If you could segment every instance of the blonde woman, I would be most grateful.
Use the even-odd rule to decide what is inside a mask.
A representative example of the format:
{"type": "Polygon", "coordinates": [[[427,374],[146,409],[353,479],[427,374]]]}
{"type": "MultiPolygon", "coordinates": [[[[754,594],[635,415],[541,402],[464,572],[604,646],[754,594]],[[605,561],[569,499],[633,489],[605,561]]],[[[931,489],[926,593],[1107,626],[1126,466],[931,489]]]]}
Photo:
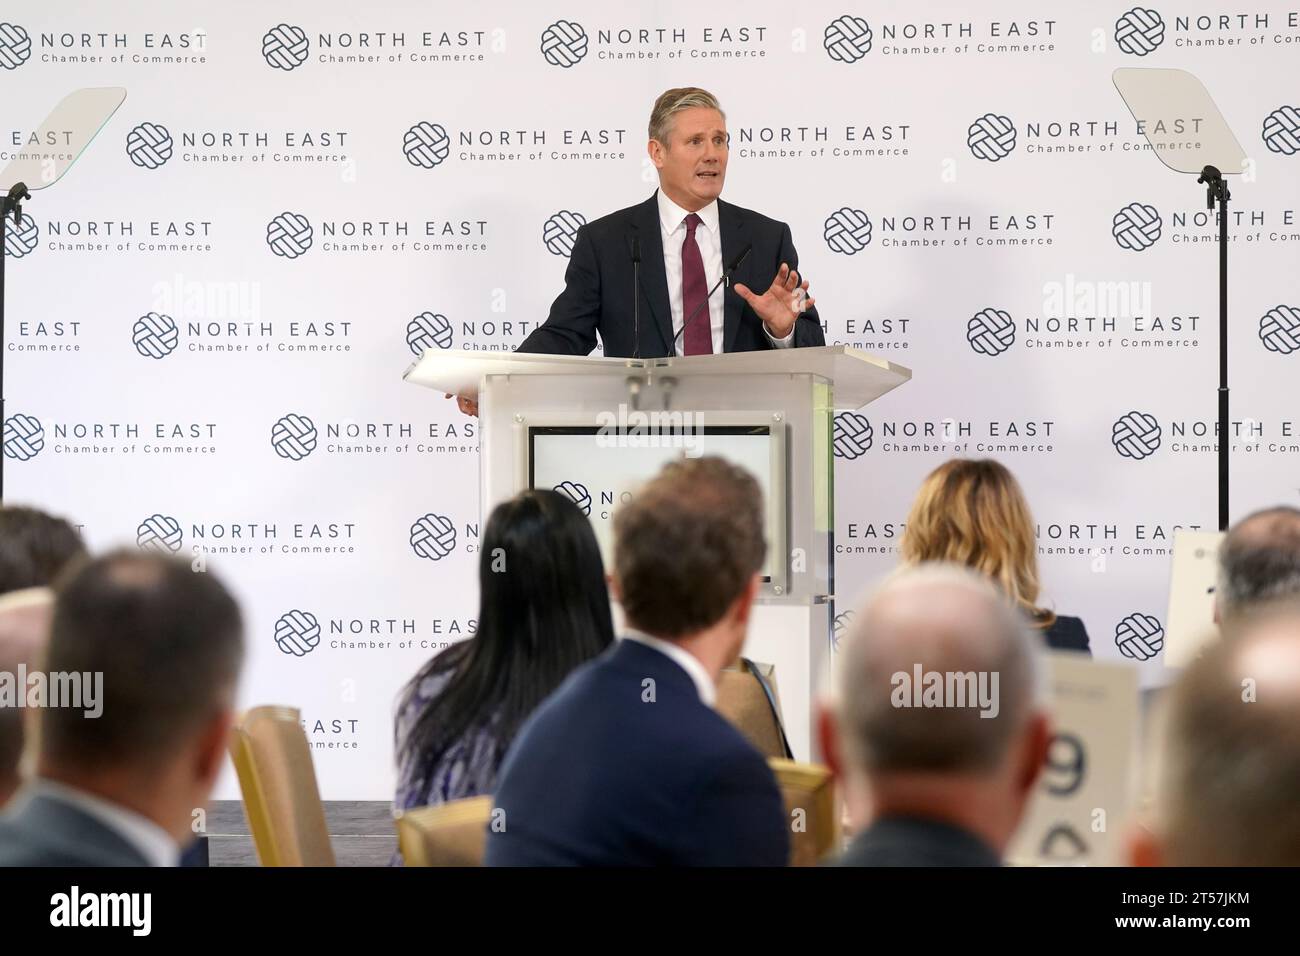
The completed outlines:
{"type": "Polygon", "coordinates": [[[1090,653],[1088,635],[1081,619],[1057,615],[1053,610],[1038,605],[1040,588],[1033,520],[1017,480],[1002,464],[992,460],[951,459],[934,470],[923,483],[910,511],[902,541],[903,563],[908,566],[930,561],[948,561],[967,566],[991,578],[1042,634],[1049,648],[1090,653]]]}

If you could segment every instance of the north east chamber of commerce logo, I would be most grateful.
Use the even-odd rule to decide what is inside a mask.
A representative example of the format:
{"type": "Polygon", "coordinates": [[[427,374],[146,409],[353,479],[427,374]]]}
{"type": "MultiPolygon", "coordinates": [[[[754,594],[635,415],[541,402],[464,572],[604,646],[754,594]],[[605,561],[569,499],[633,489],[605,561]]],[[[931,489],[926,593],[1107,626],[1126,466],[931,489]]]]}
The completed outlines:
{"type": "Polygon", "coordinates": [[[1289,305],[1279,304],[1264,314],[1259,321],[1258,338],[1267,350],[1285,355],[1290,355],[1300,350],[1300,307],[1289,305]]]}
{"type": "MultiPolygon", "coordinates": [[[[967,148],[977,160],[998,163],[1019,152],[1036,159],[1073,158],[1082,154],[1127,153],[1200,149],[1208,126],[1205,116],[1189,115],[1171,115],[1152,120],[1140,120],[1098,116],[1061,118],[1037,115],[1020,124],[1011,116],[997,112],[987,112],[969,123],[965,130],[967,148]]],[[[1273,126],[1284,134],[1284,122],[1274,121],[1273,126]]]]}
{"type": "Polygon", "coordinates": [[[108,31],[64,24],[31,35],[24,26],[8,22],[0,22],[0,69],[17,70],[31,59],[34,46],[40,50],[39,61],[44,64],[71,65],[128,65],[185,66],[206,64],[207,34],[201,29],[189,31],[147,30],[135,32],[108,31]]]}
{"type": "Polygon", "coordinates": [[[963,21],[912,21],[906,22],[878,21],[874,24],[862,17],[852,13],[844,13],[827,23],[821,34],[821,48],[830,61],[849,66],[865,61],[869,56],[894,57],[939,57],[953,55],[1009,56],[1018,57],[1028,54],[1050,54],[1056,52],[1057,21],[1050,19],[963,21]]]}
{"type": "MultiPolygon", "coordinates": [[[[430,349],[446,350],[455,348],[467,351],[514,351],[521,342],[542,323],[537,319],[461,318],[454,321],[441,312],[424,311],[411,318],[404,328],[404,340],[411,353],[418,358],[430,349]]],[[[494,310],[504,314],[504,290],[495,290],[498,294],[493,296],[494,310]]]]}
{"type": "Polygon", "coordinates": [[[617,61],[660,62],[685,60],[725,65],[767,58],[772,38],[769,26],[758,24],[740,24],[709,26],[690,26],[681,23],[647,26],[600,23],[592,28],[573,19],[561,18],[547,25],[540,34],[539,51],[543,61],[553,67],[569,70],[591,60],[603,64],[617,61]]]}
{"type": "Polygon", "coordinates": [[[948,456],[974,453],[989,454],[1051,454],[1057,451],[1056,422],[1049,420],[906,420],[884,419],[873,422],[860,412],[846,411],[834,415],[831,438],[834,458],[855,462],[874,450],[886,454],[937,454],[948,456]]]}
{"type": "Polygon", "coordinates": [[[407,128],[402,137],[402,155],[411,166],[428,170],[436,169],[449,159],[478,165],[546,161],[573,162],[626,160],[629,129],[610,126],[549,128],[522,123],[506,125],[504,121],[499,128],[473,128],[451,129],[441,123],[422,120],[407,128]]]}
{"type": "Polygon", "coordinates": [[[6,230],[4,255],[19,259],[37,252],[74,255],[113,254],[148,255],[162,253],[212,253],[216,236],[213,220],[111,220],[46,219],[43,228],[27,214],[20,223],[10,225],[6,230]]]}
{"type": "Polygon", "coordinates": [[[195,555],[292,557],[298,559],[334,559],[356,554],[361,538],[356,522],[316,521],[273,522],[223,521],[200,520],[184,523],[174,515],[159,511],[146,516],[135,526],[136,544],[141,551],[176,555],[186,548],[195,555]]]}
{"type": "Polygon", "coordinates": [[[335,169],[350,160],[347,130],[252,129],[219,128],[195,129],[170,127],[160,122],[145,121],[132,128],[127,134],[125,148],[127,156],[134,165],[145,170],[158,170],[170,162],[207,169],[257,164],[293,166],[296,170],[306,167],[323,167],[335,169]]]}
{"type": "MultiPolygon", "coordinates": [[[[1197,206],[1189,210],[1177,209],[1168,216],[1163,229],[1159,219],[1160,215],[1153,207],[1139,202],[1130,204],[1115,216],[1112,233],[1122,247],[1141,251],[1155,244],[1163,232],[1169,242],[1178,247],[1218,246],[1220,228],[1218,211],[1197,206]]],[[[1283,205],[1229,209],[1227,228],[1229,242],[1256,245],[1285,247],[1286,251],[1293,251],[1300,242],[1300,222],[1295,208],[1283,205]]],[[[1209,250],[1195,249],[1197,255],[1205,255],[1209,250]]]]}
{"type": "Polygon", "coordinates": [[[1123,249],[1139,252],[1149,249],[1161,238],[1163,227],[1162,217],[1156,208],[1148,204],[1133,202],[1123,207],[1112,217],[1111,234],[1116,243],[1123,249]]]}
{"type": "MultiPolygon", "coordinates": [[[[1159,454],[1214,456],[1218,450],[1218,422],[1213,420],[1191,419],[1161,419],[1150,411],[1133,408],[1117,417],[1110,428],[1110,442],[1115,452],[1121,457],[1137,461],[1148,460],[1159,454]]],[[[1242,418],[1228,422],[1230,450],[1236,454],[1262,455],[1294,461],[1293,456],[1300,455],[1300,422],[1286,419],[1273,421],[1253,418],[1242,418]]]]}
{"type": "Polygon", "coordinates": [[[142,454],[150,458],[205,457],[218,454],[218,427],[216,423],[171,421],[146,423],[119,420],[93,422],[43,419],[21,411],[6,418],[3,427],[3,451],[6,457],[20,461],[29,461],[43,455],[68,456],[80,461],[101,457],[142,454]]]}
{"type": "Polygon", "coordinates": [[[33,416],[17,413],[3,420],[3,452],[6,457],[25,462],[36,457],[45,447],[45,430],[40,420],[33,416]]]}
{"type": "Polygon", "coordinates": [[[731,127],[728,134],[732,157],[775,161],[801,161],[808,160],[841,164],[912,156],[911,139],[915,134],[916,125],[899,117],[869,122],[843,121],[836,117],[829,120],[823,115],[801,118],[799,125],[788,125],[788,121],[762,121],[776,118],[761,117],[759,122],[747,121],[731,127]]]}
{"type": "Polygon", "coordinates": [[[301,462],[313,456],[368,457],[395,455],[463,455],[478,453],[477,419],[456,416],[445,422],[433,421],[418,423],[389,421],[317,420],[304,413],[291,411],[276,419],[269,428],[269,446],[276,456],[289,462],[301,462]]]}
{"type": "MultiPolygon", "coordinates": [[[[1072,357],[1083,351],[1113,350],[1126,351],[1154,351],[1167,354],[1199,349],[1202,344],[1201,315],[1182,312],[1170,314],[1152,313],[1148,285],[1138,282],[1098,282],[1077,279],[1071,274],[1064,281],[1046,284],[1043,312],[1022,316],[998,306],[986,306],[968,317],[961,332],[972,353],[987,358],[995,358],[1021,349],[1039,354],[1045,352],[1061,357],[1072,357]]],[[[1293,317],[1279,307],[1261,319],[1260,336],[1266,347],[1279,351],[1300,347],[1300,332],[1293,317]]]]}
{"type": "Polygon", "coordinates": [[[1165,40],[1165,22],[1157,10],[1141,7],[1134,7],[1121,15],[1114,24],[1114,41],[1122,52],[1139,56],[1145,56],[1157,49],[1165,40]]]}
{"type": "Polygon", "coordinates": [[[489,53],[499,53],[505,50],[505,32],[499,28],[490,31],[478,28],[433,29],[425,25],[407,22],[382,28],[351,31],[311,31],[299,25],[283,23],[274,25],[262,35],[261,52],[266,65],[275,71],[289,73],[309,65],[340,66],[348,67],[387,64],[413,64],[427,66],[448,64],[465,65],[483,63],[489,53]]]}
{"type": "Polygon", "coordinates": [[[479,253],[488,251],[489,222],[484,219],[411,220],[401,219],[367,220],[321,220],[318,228],[305,214],[285,210],[268,221],[265,238],[268,248],[278,257],[291,260],[300,258],[314,249],[329,255],[377,255],[393,252],[415,255],[458,253],[462,252],[479,253]]]}
{"type": "Polygon", "coordinates": [[[430,512],[421,516],[412,523],[409,533],[409,543],[412,551],[417,557],[431,561],[439,561],[456,551],[457,531],[451,519],[442,515],[430,512]]]}
{"type": "Polygon", "coordinates": [[[1271,112],[1264,120],[1261,137],[1270,151],[1288,156],[1300,155],[1300,108],[1288,104],[1271,112]]]}
{"type": "Polygon", "coordinates": [[[1122,13],[1114,22],[1113,37],[1117,48],[1126,55],[1146,58],[1172,39],[1173,47],[1215,49],[1235,53],[1243,50],[1264,51],[1295,46],[1300,40],[1300,15],[1294,10],[1271,10],[1262,4],[1242,13],[1239,8],[1230,13],[1220,12],[1191,14],[1175,13],[1169,21],[1155,8],[1136,6],[1122,13]]]}
{"type": "Polygon", "coordinates": [[[391,615],[318,617],[315,613],[301,608],[293,608],[282,614],[275,622],[273,636],[276,647],[287,656],[302,658],[321,648],[351,652],[403,650],[407,649],[442,650],[454,642],[475,635],[478,621],[472,618],[437,618],[422,620],[391,615]]]}
{"type": "Polygon", "coordinates": [[[1058,213],[1051,212],[1014,212],[973,215],[965,212],[912,214],[884,213],[874,217],[858,207],[841,206],[822,221],[822,237],[828,249],[837,254],[853,256],[873,245],[890,250],[904,248],[925,251],[955,248],[984,247],[996,248],[1051,246],[1058,213]]]}
{"type": "Polygon", "coordinates": [[[1135,611],[1120,620],[1114,629],[1114,644],[1123,656],[1141,662],[1152,660],[1159,654],[1163,647],[1165,634],[1164,627],[1155,616],[1135,611]]]}
{"type": "MultiPolygon", "coordinates": [[[[260,314],[260,292],[255,288],[251,292],[237,283],[192,283],[179,276],[173,284],[154,288],[158,299],[194,312],[199,317],[178,319],[163,311],[150,311],[131,320],[130,341],[137,355],[156,362],[179,354],[205,360],[247,360],[315,358],[325,355],[344,356],[352,352],[352,320],[317,319],[270,320],[226,317],[260,314]]],[[[30,327],[28,323],[19,323],[19,339],[37,343],[66,335],[69,329],[30,327]]],[[[32,345],[18,348],[24,351],[40,351],[57,347],[32,345]]],[[[70,329],[74,338],[80,329],[70,329]]]]}
{"type": "Polygon", "coordinates": [[[554,491],[565,496],[571,501],[587,516],[591,516],[592,502],[592,497],[586,485],[575,481],[567,480],[553,487],[554,491]]]}
{"type": "Polygon", "coordinates": [[[557,256],[570,257],[577,237],[578,231],[588,221],[581,213],[565,210],[561,210],[548,218],[542,226],[542,242],[547,251],[557,256]]]}

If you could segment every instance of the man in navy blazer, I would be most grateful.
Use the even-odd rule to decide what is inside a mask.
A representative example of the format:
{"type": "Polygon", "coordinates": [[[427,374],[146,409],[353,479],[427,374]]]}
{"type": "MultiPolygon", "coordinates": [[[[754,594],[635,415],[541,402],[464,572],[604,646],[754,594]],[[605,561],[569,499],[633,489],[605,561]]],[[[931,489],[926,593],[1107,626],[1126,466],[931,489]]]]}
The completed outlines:
{"type": "MultiPolygon", "coordinates": [[[[659,188],[649,199],[581,226],[576,233],[563,289],[552,305],[548,319],[520,344],[519,352],[586,355],[602,343],[605,356],[647,358],[825,345],[822,323],[798,269],[798,259],[787,224],[720,200],[729,157],[725,117],[715,96],[697,87],[666,90],[656,101],[650,118],[648,152],[659,174],[659,188]],[[736,267],[726,282],[718,283],[732,264],[736,267]]],[[[459,408],[469,414],[478,414],[473,398],[460,397],[459,408]]]]}
{"type": "Polygon", "coordinates": [[[764,758],[712,707],[718,675],[742,647],[766,549],[762,531],[761,493],[753,476],[719,459],[704,457],[671,463],[616,513],[614,586],[630,628],[613,649],[576,671],[529,719],[512,745],[498,779],[494,824],[488,829],[487,865],[669,865],[782,866],[788,861],[789,835],[782,797],[764,758]]]}

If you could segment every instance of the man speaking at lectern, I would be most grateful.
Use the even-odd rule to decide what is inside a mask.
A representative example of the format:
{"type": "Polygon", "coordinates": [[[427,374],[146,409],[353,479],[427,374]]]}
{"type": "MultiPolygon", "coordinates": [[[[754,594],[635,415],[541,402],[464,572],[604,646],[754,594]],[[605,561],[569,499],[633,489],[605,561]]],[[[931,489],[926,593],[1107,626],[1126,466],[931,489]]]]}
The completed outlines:
{"type": "MultiPolygon", "coordinates": [[[[824,334],[805,280],[797,273],[798,261],[788,225],[720,200],[729,156],[725,117],[715,96],[697,87],[666,90],[655,102],[650,119],[648,153],[659,173],[660,187],[650,199],[581,226],[576,235],[563,290],[552,305],[548,319],[523,341],[518,352],[585,355],[595,349],[599,332],[606,356],[647,358],[825,345],[824,334]]],[[[461,396],[460,410],[477,415],[477,402],[461,396]]]]}
{"type": "Polygon", "coordinates": [[[822,329],[797,269],[797,258],[788,225],[720,200],[729,158],[725,118],[715,96],[699,88],[670,89],[657,99],[650,118],[648,152],[659,173],[660,187],[650,199],[579,227],[566,275],[566,287],[553,304],[547,321],[526,338],[517,351],[583,355],[595,349],[599,331],[606,356],[646,358],[825,344],[822,329]],[[735,266],[729,282],[714,289],[726,270],[735,266]],[[639,272],[640,290],[634,295],[634,272],[639,272]]]}

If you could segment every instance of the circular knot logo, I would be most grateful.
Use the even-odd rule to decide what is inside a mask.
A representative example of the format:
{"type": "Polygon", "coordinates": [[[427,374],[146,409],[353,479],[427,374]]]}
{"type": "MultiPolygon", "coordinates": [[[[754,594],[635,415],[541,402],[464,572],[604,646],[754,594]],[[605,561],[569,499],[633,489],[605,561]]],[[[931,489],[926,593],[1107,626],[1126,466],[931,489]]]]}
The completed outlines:
{"type": "Polygon", "coordinates": [[[19,413],[11,416],[3,422],[3,453],[7,457],[22,461],[29,460],[37,455],[44,447],[45,436],[43,428],[39,420],[32,416],[19,413]]]}
{"type": "Polygon", "coordinates": [[[1112,443],[1117,452],[1122,456],[1140,460],[1150,456],[1161,446],[1161,426],[1153,415],[1137,411],[1130,411],[1117,420],[1112,427],[1112,443]]]}
{"type": "Polygon", "coordinates": [[[1112,223],[1112,235],[1120,247],[1134,251],[1142,251],[1151,247],[1160,238],[1162,231],[1162,220],[1158,211],[1152,206],[1140,203],[1130,203],[1114,215],[1112,223]]]}
{"type": "Polygon", "coordinates": [[[588,37],[582,26],[574,21],[560,20],[545,28],[541,36],[541,51],[546,61],[551,65],[569,68],[575,65],[585,57],[588,47],[588,37]]]}
{"type": "Polygon", "coordinates": [[[273,28],[263,36],[262,54],[268,65],[274,68],[289,71],[295,69],[306,61],[309,53],[309,45],[306,33],[298,27],[281,23],[273,28]]]}
{"type": "Polygon", "coordinates": [[[869,420],[860,413],[849,411],[834,415],[832,439],[835,457],[851,460],[859,458],[872,446],[873,430],[869,420]]]}
{"type": "Polygon", "coordinates": [[[968,343],[976,353],[991,356],[995,356],[1007,351],[1015,342],[1015,324],[1008,312],[987,307],[973,316],[968,322],[966,335],[968,343]]]}
{"type": "Polygon", "coordinates": [[[453,332],[451,324],[446,316],[426,311],[414,317],[408,324],[406,331],[406,341],[413,354],[419,356],[427,349],[435,347],[446,349],[452,345],[453,332]]]}
{"type": "Polygon", "coordinates": [[[22,222],[16,226],[10,225],[5,234],[4,254],[16,258],[20,258],[34,251],[39,241],[39,230],[34,220],[29,216],[25,216],[22,222]]]}
{"type": "Polygon", "coordinates": [[[967,142],[969,149],[976,158],[996,162],[1009,155],[1016,148],[1017,132],[1013,122],[1008,116],[986,113],[969,125],[967,142]]]}
{"type": "Polygon", "coordinates": [[[872,227],[869,217],[861,210],[842,207],[827,217],[824,223],[824,239],[831,251],[847,255],[854,255],[871,243],[872,227]]]}
{"type": "Polygon", "coordinates": [[[585,217],[578,213],[565,210],[561,210],[546,220],[543,229],[543,240],[546,247],[552,254],[568,257],[571,255],[578,230],[586,221],[585,217]]]}
{"type": "Polygon", "coordinates": [[[1141,661],[1151,660],[1163,648],[1164,630],[1159,620],[1152,616],[1140,613],[1133,613],[1121,620],[1115,629],[1115,644],[1122,654],[1130,658],[1141,661]]]}
{"type": "Polygon", "coordinates": [[[1275,110],[1266,117],[1263,126],[1262,137],[1269,150],[1286,155],[1294,155],[1300,152],[1300,109],[1293,106],[1284,106],[1275,110]]]}
{"type": "Polygon", "coordinates": [[[408,161],[413,165],[427,169],[434,168],[445,160],[449,154],[450,144],[448,133],[441,125],[423,121],[411,127],[406,133],[403,142],[403,151],[408,161]]]}
{"type": "Polygon", "coordinates": [[[452,523],[448,518],[429,512],[417,520],[410,528],[409,542],[413,551],[417,556],[431,560],[439,560],[454,551],[456,540],[456,531],[452,523]]]}
{"type": "Polygon", "coordinates": [[[1116,21],[1114,37],[1117,44],[1123,52],[1140,56],[1145,56],[1160,46],[1164,39],[1165,29],[1164,21],[1158,12],[1152,9],[1136,7],[1121,15],[1116,21]]]}
{"type": "Polygon", "coordinates": [[[287,211],[281,213],[272,219],[267,228],[267,243],[276,255],[291,258],[298,258],[311,248],[313,237],[312,226],[305,216],[287,211]]]}
{"type": "Polygon", "coordinates": [[[12,70],[23,64],[29,58],[31,50],[31,40],[25,29],[20,26],[5,22],[0,24],[0,67],[12,70]]]}
{"type": "Polygon", "coordinates": [[[1284,354],[1290,354],[1300,349],[1300,309],[1292,306],[1278,305],[1266,313],[1260,320],[1259,337],[1267,349],[1284,354]]]}
{"type": "Polygon", "coordinates": [[[281,652],[298,657],[306,656],[320,644],[321,629],[317,618],[309,612],[295,609],[287,612],[278,619],[275,626],[275,642],[281,652]]]}
{"type": "Polygon", "coordinates": [[[271,439],[272,446],[279,456],[294,461],[301,460],[309,455],[317,446],[317,431],[311,419],[306,416],[293,413],[288,413],[273,424],[271,439]]]}
{"type": "Polygon", "coordinates": [[[591,495],[588,490],[583,484],[567,480],[558,485],[554,486],[553,490],[563,495],[573,502],[585,515],[590,516],[592,503],[591,495]]]}
{"type": "Polygon", "coordinates": [[[143,551],[150,551],[162,553],[174,553],[180,550],[182,543],[182,531],[179,523],[172,517],[156,513],[144,520],[137,528],[137,545],[143,551]]]}
{"type": "Polygon", "coordinates": [[[145,122],[132,129],[128,135],[126,149],[128,156],[135,165],[149,169],[155,169],[161,166],[171,158],[173,151],[173,140],[167,128],[158,124],[145,122]]]}
{"type": "Polygon", "coordinates": [[[837,61],[851,64],[860,60],[871,50],[872,32],[867,20],[849,15],[842,15],[831,22],[824,31],[823,46],[830,58],[837,61]]]}
{"type": "Polygon", "coordinates": [[[179,335],[178,328],[174,320],[169,316],[154,312],[149,312],[134,323],[132,333],[133,343],[138,353],[146,357],[161,359],[172,353],[178,345],[179,335]]]}

